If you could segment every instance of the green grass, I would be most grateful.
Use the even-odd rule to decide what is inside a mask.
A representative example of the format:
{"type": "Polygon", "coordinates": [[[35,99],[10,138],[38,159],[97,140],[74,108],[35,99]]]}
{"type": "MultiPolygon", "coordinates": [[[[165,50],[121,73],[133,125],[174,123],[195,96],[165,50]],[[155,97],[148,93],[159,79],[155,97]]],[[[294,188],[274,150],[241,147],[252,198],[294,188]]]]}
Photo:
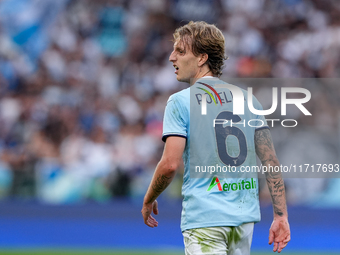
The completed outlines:
{"type": "MultiPolygon", "coordinates": [[[[118,250],[112,251],[90,250],[40,250],[42,249],[37,250],[15,249],[8,249],[4,250],[0,250],[0,255],[184,255],[184,252],[166,252],[165,250],[155,251],[156,250],[150,251],[134,251],[118,250]]],[[[295,252],[297,253],[292,253],[283,251],[281,254],[283,255],[287,254],[288,255],[340,255],[340,253],[313,253],[315,252],[310,253],[304,252],[306,253],[295,252]]],[[[267,252],[252,252],[251,255],[270,255],[277,254],[279,253],[267,252]]]]}
{"type": "Polygon", "coordinates": [[[161,255],[184,255],[184,252],[168,252],[164,250],[156,251],[155,250],[151,251],[136,251],[138,250],[131,251],[121,250],[111,251],[89,250],[34,250],[28,250],[24,249],[16,250],[12,249],[14,250],[0,250],[0,255],[161,255]]]}

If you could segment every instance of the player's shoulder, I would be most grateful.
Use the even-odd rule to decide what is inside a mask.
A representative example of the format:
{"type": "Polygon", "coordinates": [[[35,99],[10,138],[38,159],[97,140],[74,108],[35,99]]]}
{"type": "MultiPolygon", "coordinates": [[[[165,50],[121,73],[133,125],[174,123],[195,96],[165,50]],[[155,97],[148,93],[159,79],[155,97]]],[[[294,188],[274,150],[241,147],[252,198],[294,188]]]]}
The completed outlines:
{"type": "Polygon", "coordinates": [[[248,104],[249,98],[250,100],[249,93],[252,99],[252,105],[253,105],[255,109],[260,110],[262,110],[262,105],[255,95],[254,94],[252,89],[252,92],[250,92],[247,90],[242,90],[244,91],[245,99],[247,102],[248,104]]]}
{"type": "MultiPolygon", "coordinates": [[[[241,87],[224,81],[220,80],[220,82],[225,84],[230,85],[236,88],[243,93],[244,101],[248,103],[249,99],[250,99],[249,95],[249,91],[248,89],[244,89],[241,87]]],[[[255,109],[261,110],[262,109],[262,105],[253,93],[252,91],[251,94],[252,103],[255,109]]]]}
{"type": "Polygon", "coordinates": [[[219,80],[220,83],[223,84],[229,85],[228,88],[230,90],[233,88],[229,87],[231,86],[235,89],[237,90],[235,91],[241,91],[243,94],[245,99],[246,97],[247,99],[248,93],[248,91],[237,85],[230,83],[227,82],[222,80],[219,80]]]}
{"type": "MultiPolygon", "coordinates": [[[[239,86],[232,83],[227,82],[219,78],[215,77],[214,78],[208,79],[204,81],[206,83],[213,86],[214,87],[219,87],[217,86],[222,84],[222,88],[228,89],[226,90],[237,91],[242,91],[243,94],[246,99],[247,94],[248,94],[247,90],[244,89],[239,86]],[[227,86],[223,86],[223,85],[225,85],[227,86]]],[[[201,82],[200,84],[202,84],[201,82]]]]}
{"type": "Polygon", "coordinates": [[[189,102],[190,98],[190,88],[185,88],[187,89],[184,89],[171,95],[168,100],[168,104],[170,102],[174,102],[180,104],[187,104],[189,102]]]}

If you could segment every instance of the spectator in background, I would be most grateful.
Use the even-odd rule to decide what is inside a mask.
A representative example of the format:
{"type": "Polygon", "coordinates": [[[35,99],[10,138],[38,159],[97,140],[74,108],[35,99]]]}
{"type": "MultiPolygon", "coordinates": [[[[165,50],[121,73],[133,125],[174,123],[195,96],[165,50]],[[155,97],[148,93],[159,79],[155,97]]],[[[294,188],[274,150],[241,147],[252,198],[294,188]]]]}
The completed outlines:
{"type": "MultiPolygon", "coordinates": [[[[41,142],[41,146],[54,147],[54,157],[59,172],[95,178],[95,183],[103,197],[111,191],[116,196],[118,172],[122,174],[127,190],[122,193],[126,196],[143,196],[148,178],[155,166],[155,161],[163,145],[160,140],[164,107],[167,98],[182,86],[167,77],[173,73],[172,66],[167,63],[167,55],[172,49],[172,32],[182,20],[197,19],[215,23],[221,28],[226,40],[226,48],[229,58],[223,71],[226,77],[272,77],[276,78],[307,77],[338,77],[340,68],[339,18],[340,8],[334,1],[281,1],[259,0],[240,1],[234,0],[200,1],[199,6],[196,0],[126,1],[98,1],[90,0],[48,1],[42,6],[33,5],[41,1],[32,1],[33,8],[21,9],[14,5],[16,1],[4,1],[0,3],[0,163],[3,174],[2,188],[5,195],[11,191],[13,196],[22,196],[36,197],[36,189],[41,199],[51,201],[41,194],[39,174],[45,171],[46,152],[41,148],[32,153],[31,145],[52,135],[42,133],[51,117],[58,118],[67,131],[59,145],[41,142]],[[23,36],[35,32],[34,36],[18,37],[27,39],[27,45],[9,32],[8,26],[26,24],[24,17],[29,18],[31,27],[38,22],[39,30],[30,30],[23,36]],[[104,163],[97,169],[93,166],[102,157],[104,163]],[[87,164],[92,165],[91,169],[79,167],[87,164]],[[139,185],[128,185],[137,181],[145,183],[139,185]],[[97,156],[86,159],[94,151],[97,156]],[[151,157],[145,157],[147,151],[151,157]],[[32,40],[34,47],[29,47],[32,40]]],[[[311,120],[299,115],[298,120],[301,125],[312,126],[318,136],[336,136],[339,128],[338,119],[333,117],[339,115],[340,92],[335,90],[336,86],[330,86],[317,94],[324,110],[313,113],[311,120]],[[332,109],[330,114],[325,109],[332,109]]],[[[84,181],[84,187],[79,187],[71,202],[93,197],[89,191],[91,181],[84,181]]],[[[286,155],[284,143],[294,132],[282,133],[276,142],[279,155],[286,155]]],[[[338,148],[335,139],[329,139],[323,146],[338,148]]],[[[73,197],[65,194],[54,196],[54,202],[63,202],[62,197],[73,197]]],[[[327,183],[318,183],[317,187],[323,191],[327,183]]],[[[294,185],[289,185],[288,193],[294,194],[294,185]]],[[[302,202],[304,197],[293,197],[302,202]]],[[[59,192],[55,189],[48,194],[59,192]]]]}

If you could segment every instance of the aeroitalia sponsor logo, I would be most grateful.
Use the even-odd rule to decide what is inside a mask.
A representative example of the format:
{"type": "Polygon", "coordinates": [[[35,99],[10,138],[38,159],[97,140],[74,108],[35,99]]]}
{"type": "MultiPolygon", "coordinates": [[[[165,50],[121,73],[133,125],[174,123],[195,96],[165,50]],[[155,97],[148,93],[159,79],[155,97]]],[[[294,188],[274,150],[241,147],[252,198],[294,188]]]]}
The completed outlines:
{"type": "Polygon", "coordinates": [[[222,188],[219,180],[218,177],[214,177],[211,182],[207,191],[209,191],[214,187],[217,185],[219,190],[222,191],[222,188]]]}
{"type": "Polygon", "coordinates": [[[256,189],[256,183],[252,177],[250,181],[243,180],[239,182],[229,183],[224,183],[223,186],[218,178],[219,177],[214,177],[211,182],[207,190],[207,191],[211,191],[216,185],[219,191],[227,191],[225,192],[232,191],[243,190],[256,189]]]}

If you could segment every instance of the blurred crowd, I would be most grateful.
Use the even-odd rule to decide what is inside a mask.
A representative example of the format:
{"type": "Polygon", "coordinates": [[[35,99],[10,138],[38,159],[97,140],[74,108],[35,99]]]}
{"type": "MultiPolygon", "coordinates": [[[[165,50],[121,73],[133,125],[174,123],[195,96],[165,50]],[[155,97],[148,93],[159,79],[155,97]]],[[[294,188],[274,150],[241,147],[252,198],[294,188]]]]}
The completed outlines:
{"type": "MultiPolygon", "coordinates": [[[[116,197],[139,197],[143,196],[163,149],[161,138],[163,113],[168,96],[186,86],[176,81],[173,68],[168,59],[173,47],[172,34],[177,27],[191,20],[203,20],[215,24],[223,31],[226,41],[226,52],[229,58],[225,64],[222,78],[338,78],[340,71],[340,3],[336,0],[172,0],[67,0],[54,19],[44,30],[47,40],[38,56],[34,59],[22,42],[16,41],[6,29],[4,17],[0,20],[0,196],[23,199],[37,199],[51,203],[64,203],[88,200],[103,201],[116,197]]],[[[271,129],[277,148],[277,152],[283,163],[296,162],[318,162],[318,157],[328,162],[339,163],[340,117],[340,88],[334,79],[330,83],[311,85],[314,104],[309,104],[313,117],[307,117],[298,112],[292,117],[298,120],[303,129],[284,129],[279,127],[271,129]],[[291,148],[301,148],[301,154],[291,153],[291,148]]],[[[326,196],[338,184],[337,180],[313,179],[303,185],[300,179],[287,180],[288,203],[307,203],[322,193],[326,196]]],[[[180,194],[180,174],[165,196],[179,198],[180,194]]],[[[265,101],[268,89],[259,85],[255,92],[261,102],[265,101]]],[[[24,11],[22,20],[30,20],[38,13],[35,7],[24,11]]],[[[268,194],[265,190],[261,193],[262,202],[269,201],[268,194]]],[[[39,6],[41,0],[31,0],[39,6]]]]}

